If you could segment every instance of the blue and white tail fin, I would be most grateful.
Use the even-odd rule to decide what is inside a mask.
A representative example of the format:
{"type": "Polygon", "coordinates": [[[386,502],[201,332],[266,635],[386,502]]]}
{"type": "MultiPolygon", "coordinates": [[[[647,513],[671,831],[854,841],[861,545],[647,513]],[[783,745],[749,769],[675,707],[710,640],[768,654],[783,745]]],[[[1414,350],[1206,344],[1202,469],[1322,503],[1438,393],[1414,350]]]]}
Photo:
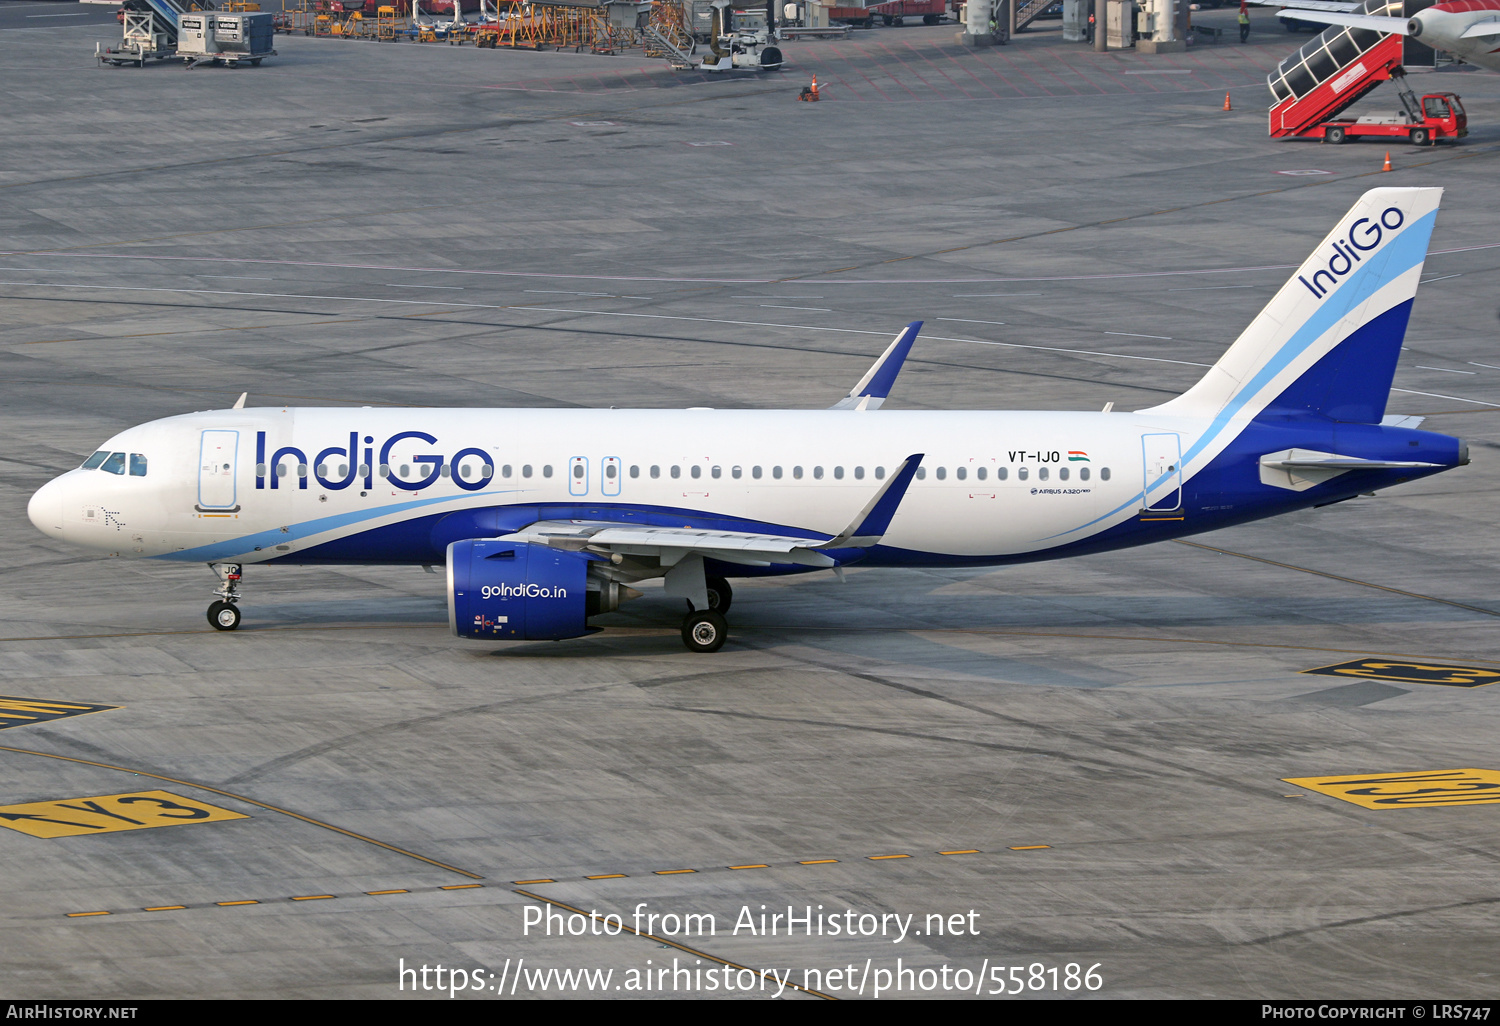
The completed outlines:
{"type": "Polygon", "coordinates": [[[1265,418],[1317,416],[1344,422],[1379,423],[1384,411],[1442,193],[1441,188],[1378,188],[1366,192],[1207,374],[1185,394],[1145,413],[1209,418],[1219,425],[1265,418]]]}

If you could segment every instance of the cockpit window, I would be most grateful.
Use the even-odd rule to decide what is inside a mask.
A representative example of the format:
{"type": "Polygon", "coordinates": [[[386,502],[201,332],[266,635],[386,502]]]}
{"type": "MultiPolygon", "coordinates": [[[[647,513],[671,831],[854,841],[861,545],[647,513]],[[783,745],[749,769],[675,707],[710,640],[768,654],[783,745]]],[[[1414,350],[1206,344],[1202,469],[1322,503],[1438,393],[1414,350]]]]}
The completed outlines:
{"type": "Polygon", "coordinates": [[[147,475],[147,457],[143,454],[131,453],[129,459],[129,472],[130,476],[143,477],[147,475]]]}
{"type": "Polygon", "coordinates": [[[83,463],[81,469],[97,469],[111,453],[101,450],[94,453],[83,463]]]}
{"type": "Polygon", "coordinates": [[[122,452],[110,453],[100,466],[101,470],[118,475],[124,475],[126,467],[126,454],[122,452]]]}

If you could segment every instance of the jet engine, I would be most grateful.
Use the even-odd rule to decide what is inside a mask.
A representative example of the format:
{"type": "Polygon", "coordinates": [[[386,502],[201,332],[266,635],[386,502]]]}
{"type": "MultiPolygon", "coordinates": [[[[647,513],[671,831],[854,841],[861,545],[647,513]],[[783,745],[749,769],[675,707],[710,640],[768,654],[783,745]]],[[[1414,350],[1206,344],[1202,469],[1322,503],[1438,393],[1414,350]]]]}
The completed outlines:
{"type": "Polygon", "coordinates": [[[577,637],[591,632],[585,619],[595,611],[606,612],[600,587],[613,582],[589,581],[588,567],[597,557],[540,545],[490,540],[462,540],[447,546],[447,563],[450,627],[457,636],[475,639],[554,640],[577,637]]]}

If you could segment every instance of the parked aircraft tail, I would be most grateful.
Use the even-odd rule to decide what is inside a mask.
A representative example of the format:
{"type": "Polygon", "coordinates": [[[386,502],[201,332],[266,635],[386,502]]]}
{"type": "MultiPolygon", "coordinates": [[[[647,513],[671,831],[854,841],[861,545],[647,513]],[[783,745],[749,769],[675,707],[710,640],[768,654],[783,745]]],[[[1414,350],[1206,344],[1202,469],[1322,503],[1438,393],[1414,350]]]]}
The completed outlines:
{"type": "Polygon", "coordinates": [[[1146,412],[1209,418],[1218,422],[1314,416],[1342,422],[1377,423],[1382,419],[1442,193],[1440,188],[1376,188],[1365,193],[1205,376],[1184,395],[1146,412]]]}

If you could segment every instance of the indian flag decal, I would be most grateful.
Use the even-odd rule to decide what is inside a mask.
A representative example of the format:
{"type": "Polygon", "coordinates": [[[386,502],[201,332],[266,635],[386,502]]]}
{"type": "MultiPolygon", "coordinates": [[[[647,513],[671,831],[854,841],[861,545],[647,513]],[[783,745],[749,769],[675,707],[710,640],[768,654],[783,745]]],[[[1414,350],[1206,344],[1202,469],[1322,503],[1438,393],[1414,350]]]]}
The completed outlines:
{"type": "Polygon", "coordinates": [[[1088,462],[1090,459],[1086,452],[1076,450],[1068,451],[1068,459],[1075,462],[1080,461],[1088,462]]]}

